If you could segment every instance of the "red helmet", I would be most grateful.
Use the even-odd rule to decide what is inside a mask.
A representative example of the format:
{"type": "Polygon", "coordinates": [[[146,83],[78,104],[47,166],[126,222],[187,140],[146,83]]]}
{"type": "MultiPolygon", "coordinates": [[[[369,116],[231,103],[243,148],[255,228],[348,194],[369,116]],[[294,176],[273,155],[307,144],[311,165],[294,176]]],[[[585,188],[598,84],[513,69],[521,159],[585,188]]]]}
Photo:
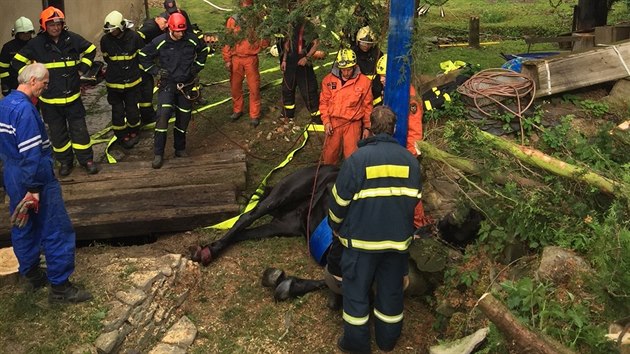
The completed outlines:
{"type": "Polygon", "coordinates": [[[176,13],[171,14],[168,19],[168,26],[171,31],[183,31],[187,29],[187,26],[185,17],[180,13],[176,12],[176,13]]]}
{"type": "Polygon", "coordinates": [[[40,13],[40,20],[39,18],[40,27],[45,31],[47,30],[46,25],[47,22],[52,21],[65,23],[65,18],[64,13],[60,10],[52,6],[49,6],[40,13]]]}

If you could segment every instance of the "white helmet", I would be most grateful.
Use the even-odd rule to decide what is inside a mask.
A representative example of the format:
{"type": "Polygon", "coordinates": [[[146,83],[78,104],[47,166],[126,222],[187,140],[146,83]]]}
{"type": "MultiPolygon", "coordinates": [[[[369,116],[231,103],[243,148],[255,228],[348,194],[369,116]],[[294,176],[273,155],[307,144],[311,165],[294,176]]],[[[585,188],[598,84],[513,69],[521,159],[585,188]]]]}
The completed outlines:
{"type": "Polygon", "coordinates": [[[104,33],[109,33],[113,31],[117,28],[122,31],[126,28],[126,21],[121,13],[117,11],[112,11],[105,17],[103,29],[104,33]]]}
{"type": "Polygon", "coordinates": [[[365,27],[360,28],[356,36],[356,41],[370,44],[374,43],[376,37],[374,33],[369,26],[363,26],[365,27]]]}
{"type": "Polygon", "coordinates": [[[277,45],[272,45],[269,50],[270,54],[274,57],[279,57],[279,51],[277,45]]]}
{"type": "Polygon", "coordinates": [[[14,34],[21,33],[34,32],[34,28],[33,24],[30,19],[27,18],[22,16],[16,20],[14,25],[13,32],[14,34]]]}

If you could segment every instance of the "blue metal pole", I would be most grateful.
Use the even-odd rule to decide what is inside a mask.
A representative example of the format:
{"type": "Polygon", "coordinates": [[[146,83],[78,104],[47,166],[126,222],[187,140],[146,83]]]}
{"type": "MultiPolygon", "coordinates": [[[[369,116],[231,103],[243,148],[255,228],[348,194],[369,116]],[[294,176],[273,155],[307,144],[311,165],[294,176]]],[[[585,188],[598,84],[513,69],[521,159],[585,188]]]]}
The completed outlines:
{"type": "Polygon", "coordinates": [[[408,125],[409,101],[409,89],[411,81],[411,70],[412,59],[411,52],[414,16],[414,1],[410,0],[391,0],[390,5],[387,70],[385,90],[384,91],[384,104],[390,107],[396,115],[397,119],[396,130],[394,138],[398,140],[401,145],[406,146],[408,125]]]}

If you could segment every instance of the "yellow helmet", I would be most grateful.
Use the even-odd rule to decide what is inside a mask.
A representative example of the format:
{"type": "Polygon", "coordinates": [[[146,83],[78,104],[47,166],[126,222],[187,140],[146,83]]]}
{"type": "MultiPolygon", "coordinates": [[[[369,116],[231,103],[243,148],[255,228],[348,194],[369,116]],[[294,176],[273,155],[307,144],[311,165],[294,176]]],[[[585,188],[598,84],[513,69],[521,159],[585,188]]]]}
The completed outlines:
{"type": "Polygon", "coordinates": [[[357,63],[357,59],[356,55],[354,51],[350,49],[342,49],[338,51],[337,60],[338,68],[343,69],[350,68],[356,65],[357,63]]]}
{"type": "Polygon", "coordinates": [[[377,63],[376,68],[376,73],[379,75],[384,75],[386,74],[387,62],[387,54],[383,54],[385,55],[381,56],[377,63]]]}
{"type": "Polygon", "coordinates": [[[356,36],[356,41],[359,42],[367,43],[371,44],[375,42],[375,35],[373,31],[371,30],[369,26],[365,26],[361,28],[360,28],[356,36]]]}

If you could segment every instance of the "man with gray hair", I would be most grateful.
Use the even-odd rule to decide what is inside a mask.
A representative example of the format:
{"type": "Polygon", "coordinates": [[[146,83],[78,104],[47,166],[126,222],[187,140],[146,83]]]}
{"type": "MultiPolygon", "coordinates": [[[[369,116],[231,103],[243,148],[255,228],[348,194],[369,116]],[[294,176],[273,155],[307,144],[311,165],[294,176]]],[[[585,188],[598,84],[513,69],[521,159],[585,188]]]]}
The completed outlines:
{"type": "Polygon", "coordinates": [[[51,146],[44,124],[32,100],[40,96],[47,87],[49,80],[49,74],[44,64],[36,63],[25,66],[18,76],[18,87],[0,102],[0,158],[4,164],[4,185],[10,199],[9,208],[12,227],[11,236],[14,252],[18,260],[20,274],[26,278],[28,289],[34,291],[50,283],[49,303],[68,302],[74,303],[86,301],[92,298],[91,294],[73,285],[68,279],[74,270],[75,260],[75,233],[63,202],[60,184],[54,174],[54,165],[51,146]],[[40,253],[42,248],[46,257],[47,271],[40,270],[40,253]]]}
{"type": "Polygon", "coordinates": [[[344,247],[341,257],[344,333],[339,339],[338,346],[344,352],[370,352],[370,331],[368,325],[370,310],[369,295],[374,282],[377,288],[373,308],[376,343],[382,351],[392,351],[402,331],[403,309],[403,281],[408,265],[408,249],[413,239],[414,228],[413,221],[415,207],[421,195],[421,185],[420,168],[417,159],[391,136],[394,132],[396,117],[389,107],[379,106],[372,111],[370,118],[371,123],[370,130],[373,135],[359,142],[359,148],[343,162],[329,201],[329,223],[335,236],[344,247]]]}

